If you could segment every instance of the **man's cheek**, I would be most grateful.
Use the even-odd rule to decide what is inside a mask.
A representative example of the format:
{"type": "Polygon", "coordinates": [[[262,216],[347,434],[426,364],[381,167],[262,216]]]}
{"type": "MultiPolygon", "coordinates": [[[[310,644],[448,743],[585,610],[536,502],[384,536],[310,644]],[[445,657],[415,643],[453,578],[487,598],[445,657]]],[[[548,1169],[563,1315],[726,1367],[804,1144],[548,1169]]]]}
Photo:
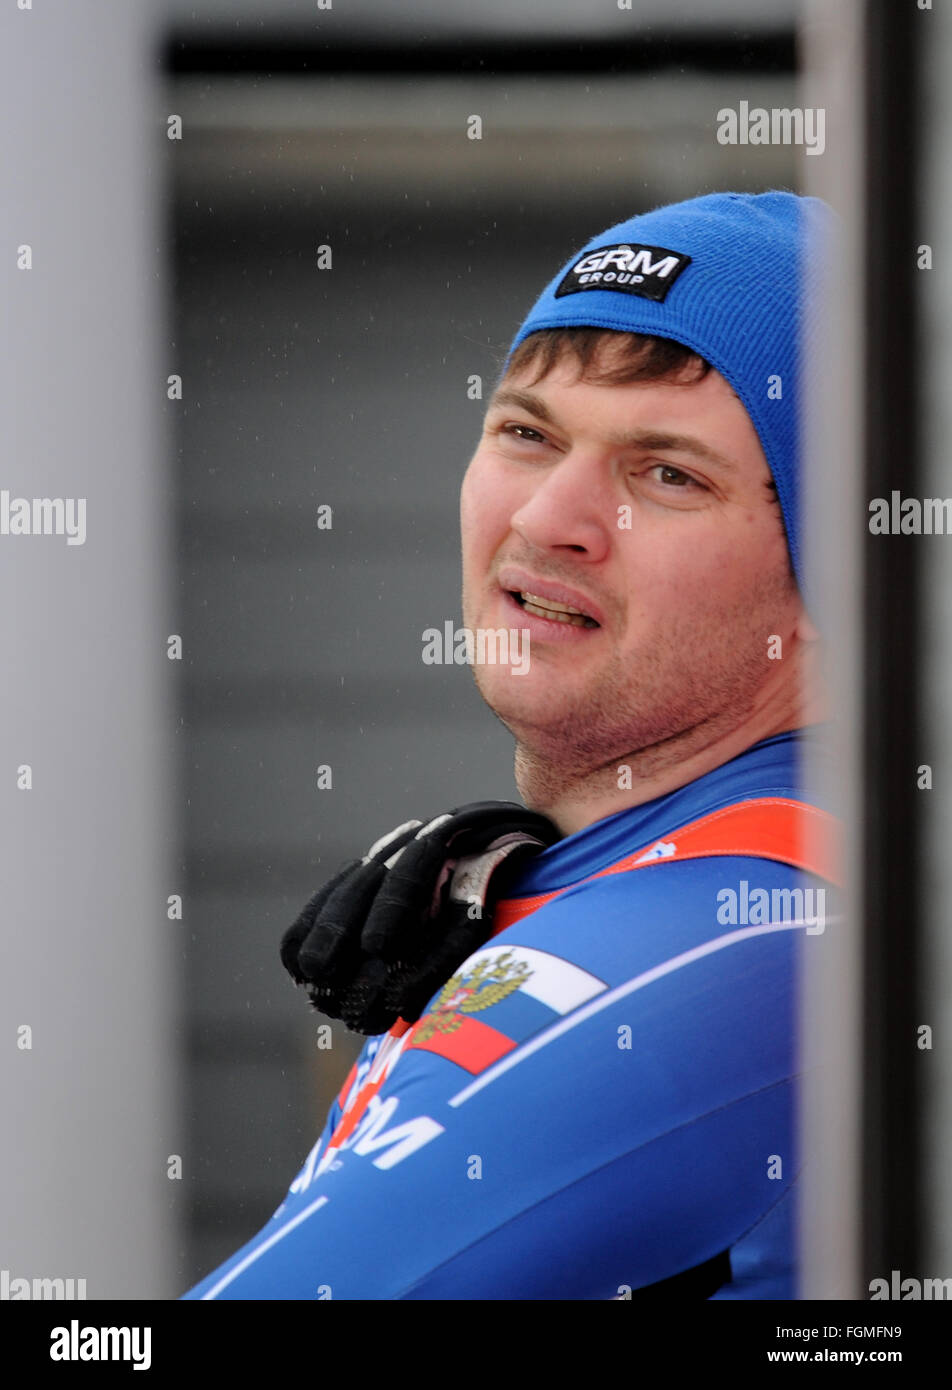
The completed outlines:
{"type": "Polygon", "coordinates": [[[461,495],[460,514],[462,558],[464,571],[471,579],[475,578],[474,570],[477,560],[481,529],[476,509],[474,505],[471,491],[465,479],[461,495]]]}
{"type": "Polygon", "coordinates": [[[679,577],[677,566],[668,571],[682,591],[689,590],[697,601],[704,606],[736,601],[746,589],[757,585],[765,570],[765,558],[754,537],[743,533],[739,536],[721,536],[706,545],[699,545],[693,549],[686,563],[682,564],[679,577]]]}
{"type": "Polygon", "coordinates": [[[474,486],[465,489],[461,499],[461,529],[464,564],[485,570],[511,530],[511,517],[518,507],[514,502],[511,506],[499,488],[474,486]]]}
{"type": "Polygon", "coordinates": [[[475,552],[484,541],[489,527],[489,507],[491,495],[481,478],[479,470],[475,461],[470,465],[464,478],[461,490],[460,508],[461,530],[464,555],[475,552]]]}

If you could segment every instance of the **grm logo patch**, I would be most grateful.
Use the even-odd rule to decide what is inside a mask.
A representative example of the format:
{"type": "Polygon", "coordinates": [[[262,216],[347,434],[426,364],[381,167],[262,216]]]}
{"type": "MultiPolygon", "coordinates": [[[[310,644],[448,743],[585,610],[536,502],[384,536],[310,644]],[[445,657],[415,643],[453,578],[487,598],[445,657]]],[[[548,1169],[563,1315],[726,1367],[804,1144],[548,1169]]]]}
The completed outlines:
{"type": "Polygon", "coordinates": [[[691,257],[660,247],[643,245],[615,244],[588,251],[570,268],[555,292],[555,298],[584,291],[604,289],[636,295],[658,302],[663,301],[676,279],[691,261],[691,257]]]}

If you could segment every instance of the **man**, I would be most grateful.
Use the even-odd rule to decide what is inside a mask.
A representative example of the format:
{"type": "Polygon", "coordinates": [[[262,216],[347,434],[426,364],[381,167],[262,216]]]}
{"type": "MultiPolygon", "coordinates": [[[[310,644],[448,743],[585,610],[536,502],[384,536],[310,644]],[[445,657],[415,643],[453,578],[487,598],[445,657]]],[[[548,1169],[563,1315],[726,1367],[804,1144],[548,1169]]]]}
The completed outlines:
{"type": "Polygon", "coordinates": [[[801,748],[827,718],[817,634],[801,596],[797,480],[798,330],[813,254],[803,253],[822,204],[778,193],[711,195],[636,217],[593,239],[549,284],[518,331],[462,488],[463,606],[468,630],[528,633],[529,663],[476,665],[479,691],[516,738],[516,781],[529,812],[490,802],[398,828],[314,897],[283,943],[284,962],[321,1009],[373,1033],[285,1201],[262,1232],[186,1297],[428,1299],[795,1298],[797,1053],[795,985],[798,957],[823,932],[832,866],[831,821],[802,789],[801,748]]]}

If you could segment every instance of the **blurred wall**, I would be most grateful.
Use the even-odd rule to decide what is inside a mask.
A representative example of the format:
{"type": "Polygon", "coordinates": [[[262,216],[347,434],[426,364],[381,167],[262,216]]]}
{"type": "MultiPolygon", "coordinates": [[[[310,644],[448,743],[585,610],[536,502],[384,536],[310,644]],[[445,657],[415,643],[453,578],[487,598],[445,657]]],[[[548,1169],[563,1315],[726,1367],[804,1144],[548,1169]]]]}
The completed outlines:
{"type": "Polygon", "coordinates": [[[158,355],[163,265],[159,216],[164,126],[158,119],[157,52],[149,10],[120,0],[97,0],[94,6],[54,3],[0,10],[0,123],[4,132],[4,175],[0,214],[0,413],[5,431],[0,486],[11,498],[48,499],[76,507],[67,533],[0,534],[4,678],[0,685],[0,851],[3,891],[3,967],[0,971],[0,1117],[0,1267],[10,1279],[84,1280],[88,1299],[165,1297],[174,1285],[175,1161],[186,1160],[174,1093],[174,953],[180,929],[167,917],[167,896],[182,889],[174,871],[171,808],[175,768],[167,637],[176,621],[166,584],[169,567],[168,453],[162,432],[165,386],[158,355]]]}

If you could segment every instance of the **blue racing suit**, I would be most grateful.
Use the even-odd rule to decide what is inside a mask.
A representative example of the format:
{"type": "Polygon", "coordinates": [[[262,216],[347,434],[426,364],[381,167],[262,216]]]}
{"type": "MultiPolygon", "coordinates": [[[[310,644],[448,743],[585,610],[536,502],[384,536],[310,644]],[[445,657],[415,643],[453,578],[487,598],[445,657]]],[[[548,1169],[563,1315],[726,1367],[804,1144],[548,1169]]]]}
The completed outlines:
{"type": "Polygon", "coordinates": [[[740,833],[717,850],[717,828],[734,808],[752,802],[745,825],[817,802],[803,794],[797,760],[806,731],[775,735],[680,790],[605,818],[553,845],[527,864],[497,912],[495,933],[433,998],[419,1021],[368,1040],[291,1188],[265,1228],[184,1296],[188,1299],[609,1299],[661,1294],[718,1299],[796,1298],[795,1228],[800,1150],[797,1122],[797,963],[824,931],[832,871],[807,864],[785,831],[765,845],[740,833]]]}

